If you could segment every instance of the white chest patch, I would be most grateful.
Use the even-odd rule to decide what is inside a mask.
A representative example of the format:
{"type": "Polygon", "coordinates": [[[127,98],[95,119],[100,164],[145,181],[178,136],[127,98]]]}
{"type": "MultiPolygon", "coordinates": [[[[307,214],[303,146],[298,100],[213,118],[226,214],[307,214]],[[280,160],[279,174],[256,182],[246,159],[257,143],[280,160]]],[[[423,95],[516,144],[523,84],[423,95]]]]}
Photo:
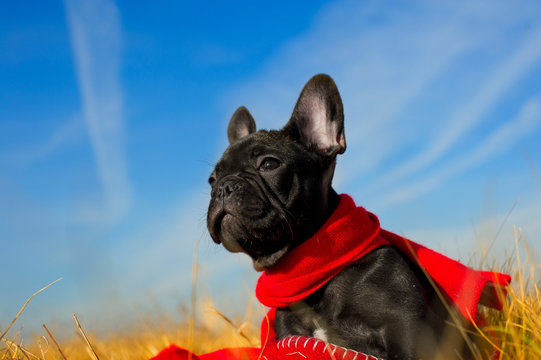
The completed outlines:
{"type": "Polygon", "coordinates": [[[327,342],[327,339],[326,332],[324,329],[318,328],[313,332],[313,337],[321,340],[327,342]]]}

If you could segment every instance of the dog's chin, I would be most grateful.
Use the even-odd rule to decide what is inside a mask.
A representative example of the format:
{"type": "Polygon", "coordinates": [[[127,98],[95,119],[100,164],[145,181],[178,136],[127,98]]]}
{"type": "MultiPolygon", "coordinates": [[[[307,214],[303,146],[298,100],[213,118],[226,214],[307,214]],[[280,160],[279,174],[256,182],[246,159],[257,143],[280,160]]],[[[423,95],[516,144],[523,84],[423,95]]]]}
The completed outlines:
{"type": "Polygon", "coordinates": [[[232,253],[245,252],[245,251],[242,247],[237,240],[230,236],[226,233],[224,233],[221,238],[220,241],[227,250],[232,253]]]}
{"type": "Polygon", "coordinates": [[[248,226],[244,223],[238,217],[231,214],[226,214],[222,216],[216,216],[210,224],[209,229],[212,229],[211,235],[216,243],[222,243],[225,248],[230,252],[234,253],[243,252],[250,256],[253,261],[253,266],[256,271],[263,271],[272,267],[286,254],[290,247],[290,242],[284,242],[283,232],[278,229],[264,231],[265,236],[260,233],[263,231],[254,229],[248,231],[248,226]],[[259,236],[253,236],[259,233],[259,236]]]}
{"type": "Polygon", "coordinates": [[[227,250],[233,253],[246,251],[241,245],[238,234],[242,234],[245,233],[245,229],[237,219],[233,215],[227,214],[220,219],[215,222],[214,228],[219,229],[214,233],[216,233],[216,237],[215,241],[218,243],[222,243],[227,250]]]}
{"type": "Polygon", "coordinates": [[[264,251],[261,249],[254,248],[248,245],[249,241],[244,243],[244,247],[236,240],[239,238],[243,238],[243,236],[235,236],[226,232],[222,234],[221,242],[228,251],[234,253],[242,252],[248,255],[252,260],[254,269],[259,272],[266,270],[274,266],[288,251],[290,247],[289,244],[285,244],[281,247],[275,250],[268,250],[264,251]]]}
{"type": "Polygon", "coordinates": [[[282,257],[286,254],[289,249],[289,246],[285,246],[278,250],[273,253],[267,255],[263,255],[252,259],[253,259],[253,266],[256,271],[260,272],[268,269],[272,267],[277,264],[282,257]]]}
{"type": "Polygon", "coordinates": [[[230,235],[231,234],[224,233],[221,241],[224,246],[229,252],[236,253],[242,252],[248,255],[252,260],[254,269],[259,272],[266,270],[272,267],[286,254],[289,249],[289,245],[285,245],[277,250],[273,252],[269,253],[264,253],[260,250],[243,248],[243,246],[237,241],[235,237],[230,235]]]}

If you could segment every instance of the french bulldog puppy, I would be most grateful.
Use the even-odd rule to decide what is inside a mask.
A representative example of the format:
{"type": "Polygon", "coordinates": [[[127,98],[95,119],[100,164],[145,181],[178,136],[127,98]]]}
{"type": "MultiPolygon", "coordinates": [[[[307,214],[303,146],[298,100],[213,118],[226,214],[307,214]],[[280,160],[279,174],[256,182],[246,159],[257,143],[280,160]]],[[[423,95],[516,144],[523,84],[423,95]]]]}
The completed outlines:
{"type": "MultiPolygon", "coordinates": [[[[209,180],[212,188],[207,220],[209,232],[213,240],[232,252],[243,252],[250,256],[257,271],[272,268],[288,252],[313,235],[327,220],[339,203],[339,197],[331,185],[337,156],[346,150],[342,101],[334,81],[328,75],[319,74],[309,80],[300,95],[289,121],[281,130],[256,130],[255,122],[246,108],[240,107],[231,118],[228,129],[229,146],[217,164],[209,180]]],[[[433,358],[441,353],[441,338],[461,338],[444,325],[449,313],[419,268],[393,247],[383,246],[354,263],[302,302],[276,310],[275,331],[278,339],[293,335],[315,336],[338,345],[385,359],[406,359],[433,358]]]]}

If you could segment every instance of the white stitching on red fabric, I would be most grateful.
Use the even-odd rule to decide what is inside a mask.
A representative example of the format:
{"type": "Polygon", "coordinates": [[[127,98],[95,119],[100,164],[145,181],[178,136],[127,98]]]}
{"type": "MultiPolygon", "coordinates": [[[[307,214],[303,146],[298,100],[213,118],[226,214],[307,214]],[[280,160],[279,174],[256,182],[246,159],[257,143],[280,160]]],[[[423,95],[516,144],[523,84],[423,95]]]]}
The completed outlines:
{"type": "MultiPolygon", "coordinates": [[[[295,336],[291,336],[286,338],[281,339],[277,344],[277,349],[291,348],[291,341],[295,338],[294,344],[294,348],[298,348],[298,343],[300,339],[306,339],[303,344],[304,349],[309,344],[311,340],[314,340],[314,344],[311,351],[315,351],[319,343],[324,343],[325,345],[322,351],[324,354],[327,350],[327,348],[332,349],[330,355],[333,359],[337,348],[342,349],[342,360],[344,360],[348,354],[349,351],[352,351],[355,355],[352,360],[357,360],[360,354],[364,358],[358,360],[385,360],[378,357],[359,352],[329,343],[313,337],[295,336]]],[[[290,355],[299,354],[306,358],[305,355],[299,352],[292,352],[285,355],[290,355]]],[[[268,360],[267,356],[262,356],[261,359],[264,360],[268,360]]]]}
{"type": "Polygon", "coordinates": [[[300,355],[305,358],[306,358],[308,357],[300,352],[293,352],[291,353],[285,354],[288,356],[292,355],[296,355],[296,354],[300,355]]]}

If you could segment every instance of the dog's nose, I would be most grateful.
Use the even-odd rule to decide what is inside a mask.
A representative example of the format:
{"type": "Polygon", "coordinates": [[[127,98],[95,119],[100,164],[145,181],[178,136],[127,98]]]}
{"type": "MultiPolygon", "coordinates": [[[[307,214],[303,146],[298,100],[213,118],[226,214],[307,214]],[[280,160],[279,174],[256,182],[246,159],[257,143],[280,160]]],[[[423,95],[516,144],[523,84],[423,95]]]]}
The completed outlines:
{"type": "Polygon", "coordinates": [[[237,191],[241,186],[239,184],[232,180],[227,180],[220,184],[220,185],[217,191],[218,191],[218,196],[223,200],[225,200],[229,198],[233,192],[237,191]]]}

